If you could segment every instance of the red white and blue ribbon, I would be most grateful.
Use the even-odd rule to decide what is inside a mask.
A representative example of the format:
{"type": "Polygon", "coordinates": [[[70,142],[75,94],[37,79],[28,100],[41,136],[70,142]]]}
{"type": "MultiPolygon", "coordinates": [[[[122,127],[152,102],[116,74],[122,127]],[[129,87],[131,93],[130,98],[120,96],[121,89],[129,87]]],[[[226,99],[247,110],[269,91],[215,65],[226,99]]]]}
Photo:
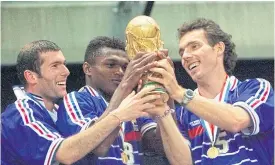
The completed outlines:
{"type": "MultiPolygon", "coordinates": [[[[207,134],[212,144],[213,145],[214,145],[216,140],[219,133],[219,128],[216,126],[202,119],[201,118],[201,122],[206,131],[207,134]]],[[[228,98],[228,94],[230,90],[231,87],[230,82],[230,77],[226,76],[226,78],[220,93],[215,97],[215,101],[216,100],[220,102],[226,102],[228,98]]]]}

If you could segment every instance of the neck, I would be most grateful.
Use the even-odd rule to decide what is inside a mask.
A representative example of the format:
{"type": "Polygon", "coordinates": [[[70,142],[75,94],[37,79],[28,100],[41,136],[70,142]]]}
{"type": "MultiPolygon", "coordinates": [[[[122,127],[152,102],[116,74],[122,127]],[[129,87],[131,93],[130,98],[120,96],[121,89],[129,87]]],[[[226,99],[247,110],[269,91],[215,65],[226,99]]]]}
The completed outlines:
{"type": "Polygon", "coordinates": [[[215,74],[207,75],[206,80],[201,81],[197,82],[198,88],[198,92],[199,90],[200,95],[206,98],[212,99],[214,98],[220,93],[223,86],[226,80],[226,75],[227,75],[224,71],[223,73],[216,75],[218,74],[215,74]]]}
{"type": "Polygon", "coordinates": [[[53,111],[54,107],[54,100],[51,99],[47,97],[43,97],[43,95],[40,95],[42,94],[38,92],[29,88],[25,90],[27,91],[25,92],[31,93],[38,96],[42,97],[44,103],[47,110],[52,111],[53,111]]]}
{"type": "Polygon", "coordinates": [[[45,105],[46,109],[52,112],[54,108],[54,102],[52,101],[50,101],[45,98],[43,98],[43,101],[45,105]]]}
{"type": "Polygon", "coordinates": [[[86,85],[90,86],[91,87],[98,92],[98,94],[102,96],[107,102],[110,102],[112,96],[111,96],[103,91],[93,86],[92,83],[88,83],[90,82],[86,80],[86,85]]]}
{"type": "Polygon", "coordinates": [[[106,94],[102,93],[101,93],[104,98],[107,102],[110,102],[111,98],[112,97],[106,94]]]}

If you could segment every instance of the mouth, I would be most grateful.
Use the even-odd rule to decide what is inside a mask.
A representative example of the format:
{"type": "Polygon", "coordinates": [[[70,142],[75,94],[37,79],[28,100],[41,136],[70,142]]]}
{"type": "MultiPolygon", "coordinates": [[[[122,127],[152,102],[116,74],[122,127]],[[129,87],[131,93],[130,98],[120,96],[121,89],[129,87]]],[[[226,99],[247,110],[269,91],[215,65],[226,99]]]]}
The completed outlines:
{"type": "Polygon", "coordinates": [[[66,81],[60,81],[55,84],[62,87],[64,87],[66,86],[66,81]]]}
{"type": "Polygon", "coordinates": [[[122,79],[112,79],[112,82],[116,84],[120,84],[121,80],[122,79]]]}
{"type": "Polygon", "coordinates": [[[191,71],[198,67],[200,63],[198,62],[194,62],[188,65],[188,70],[191,71]]]}

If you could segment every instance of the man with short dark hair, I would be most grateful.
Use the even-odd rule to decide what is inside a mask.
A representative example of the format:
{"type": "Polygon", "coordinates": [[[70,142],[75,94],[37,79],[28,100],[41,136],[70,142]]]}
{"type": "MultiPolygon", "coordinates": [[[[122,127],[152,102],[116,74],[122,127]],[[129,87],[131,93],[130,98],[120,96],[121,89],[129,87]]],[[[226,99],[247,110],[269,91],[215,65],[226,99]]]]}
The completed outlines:
{"type": "MultiPolygon", "coordinates": [[[[154,61],[157,57],[156,53],[152,53],[139,55],[129,63],[129,59],[125,51],[125,43],[118,39],[101,36],[95,38],[89,42],[86,51],[83,66],[83,70],[85,74],[86,85],[79,90],[79,92],[73,92],[64,97],[65,98],[58,111],[58,119],[57,124],[61,133],[65,136],[70,136],[89,127],[97,127],[97,122],[103,119],[114,109],[118,106],[122,99],[128,95],[138,84],[140,78],[143,73],[154,66],[154,61]],[[96,121],[94,125],[89,124],[90,121],[96,121]],[[74,118],[72,114],[76,114],[74,118]],[[77,121],[82,121],[82,124],[77,121]]],[[[141,117],[124,123],[113,132],[98,146],[94,149],[90,155],[78,162],[78,164],[90,164],[96,162],[96,164],[143,164],[143,152],[141,146],[141,139],[145,140],[148,143],[143,143],[143,145],[155,142],[155,148],[159,147],[157,141],[158,139],[160,145],[160,139],[155,138],[156,123],[151,119],[147,117],[141,117]]],[[[105,125],[109,125],[107,121],[105,125]]]]}
{"type": "MultiPolygon", "coordinates": [[[[197,84],[197,89],[194,91],[181,87],[177,82],[172,69],[166,60],[158,61],[158,67],[150,70],[162,74],[162,78],[151,77],[150,79],[164,85],[171,97],[183,106],[177,110],[177,116],[180,130],[187,143],[189,143],[193,164],[229,164],[245,164],[270,165],[274,155],[274,92],[269,82],[260,78],[241,81],[232,75],[237,59],[237,55],[235,51],[235,45],[231,40],[231,35],[228,34],[221,30],[220,26],[211,20],[205,19],[197,19],[189,23],[185,23],[178,29],[179,35],[179,54],[181,57],[183,67],[186,71],[197,84]]],[[[170,141],[164,141],[164,146],[175,144],[170,150],[166,150],[166,154],[171,164],[184,164],[181,162],[190,162],[191,154],[186,149],[186,143],[178,143],[170,141]]]]}
{"type": "Polygon", "coordinates": [[[154,89],[154,87],[147,88],[142,90],[138,93],[133,92],[120,102],[118,106],[102,120],[96,123],[97,127],[92,127],[85,130],[72,136],[65,138],[60,134],[56,125],[57,115],[54,106],[57,100],[67,94],[66,87],[66,81],[70,72],[65,65],[65,58],[59,47],[53,42],[45,40],[40,40],[29,43],[21,49],[17,59],[17,66],[18,76],[25,88],[26,94],[21,96],[14,103],[9,105],[1,115],[1,164],[6,165],[46,165],[63,163],[66,164],[72,164],[86,155],[106,137],[101,132],[108,134],[112,132],[123,121],[129,121],[141,116],[147,115],[145,109],[153,108],[154,104],[146,103],[158,98],[157,96],[146,97],[146,93],[154,89]],[[107,120],[110,126],[106,125],[107,120]]]}

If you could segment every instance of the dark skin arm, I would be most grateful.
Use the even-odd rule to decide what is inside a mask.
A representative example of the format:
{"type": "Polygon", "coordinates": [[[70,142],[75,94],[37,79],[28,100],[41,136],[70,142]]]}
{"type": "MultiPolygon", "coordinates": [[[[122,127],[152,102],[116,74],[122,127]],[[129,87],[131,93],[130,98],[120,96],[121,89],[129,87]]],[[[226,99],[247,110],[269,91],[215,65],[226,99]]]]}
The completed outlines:
{"type": "MultiPolygon", "coordinates": [[[[143,135],[142,140],[142,145],[145,152],[153,152],[159,155],[165,156],[165,154],[162,141],[159,127],[157,126],[156,128],[149,130],[143,135]]],[[[168,55],[168,50],[164,49],[158,53],[158,58],[160,59],[167,58],[170,64],[174,69],[174,65],[171,59],[168,55]]],[[[170,108],[175,109],[174,100],[170,98],[167,103],[170,108]]],[[[172,114],[174,120],[176,123],[176,118],[175,114],[172,114]]],[[[139,85],[141,84],[141,82],[140,81],[139,85]]],[[[139,90],[141,87],[139,86],[139,90]]]]}
{"type": "MultiPolygon", "coordinates": [[[[159,127],[157,126],[156,128],[149,130],[143,135],[142,140],[142,147],[143,145],[144,152],[152,152],[162,156],[165,156],[165,154],[161,137],[161,133],[159,127]]],[[[175,109],[174,100],[170,99],[169,98],[168,103],[169,107],[173,109],[175,109]]],[[[172,114],[173,118],[175,121],[176,123],[176,118],[175,114],[172,114]]]]}
{"type": "MultiPolygon", "coordinates": [[[[146,53],[140,52],[142,53],[138,53],[134,59],[132,59],[128,65],[122,80],[118,87],[115,91],[106,110],[100,118],[99,120],[103,118],[109,113],[113,110],[117,108],[123,99],[132,92],[132,91],[137,85],[143,73],[148,70],[156,66],[154,62],[157,57],[157,53],[146,53]]],[[[118,135],[120,128],[121,127],[117,127],[105,140],[101,142],[101,144],[96,147],[93,152],[94,153],[98,156],[104,156],[107,152],[114,141],[115,139],[118,135]]]]}

